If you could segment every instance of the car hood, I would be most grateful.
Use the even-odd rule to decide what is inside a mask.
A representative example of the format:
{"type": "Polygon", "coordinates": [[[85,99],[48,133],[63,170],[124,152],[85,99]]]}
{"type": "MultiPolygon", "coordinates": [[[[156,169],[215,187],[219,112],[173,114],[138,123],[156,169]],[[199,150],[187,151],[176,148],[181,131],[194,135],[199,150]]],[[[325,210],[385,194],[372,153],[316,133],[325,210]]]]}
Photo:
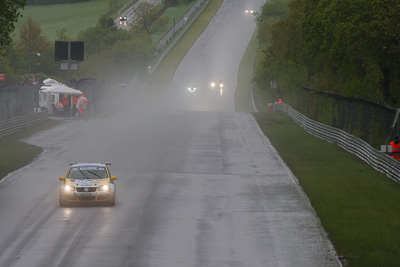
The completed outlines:
{"type": "Polygon", "coordinates": [[[106,184],[108,184],[108,178],[104,178],[106,179],[72,179],[68,180],[73,184],[74,187],[97,187],[106,184]]]}

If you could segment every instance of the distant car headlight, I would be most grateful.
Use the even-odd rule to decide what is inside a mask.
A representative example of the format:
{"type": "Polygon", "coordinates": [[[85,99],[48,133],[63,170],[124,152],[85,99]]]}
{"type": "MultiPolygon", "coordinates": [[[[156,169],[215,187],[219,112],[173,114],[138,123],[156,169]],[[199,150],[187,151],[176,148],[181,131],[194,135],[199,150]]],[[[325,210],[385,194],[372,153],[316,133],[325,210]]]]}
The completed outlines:
{"type": "Polygon", "coordinates": [[[102,185],[104,186],[100,186],[98,189],[98,191],[109,191],[110,189],[109,185],[102,185]]]}
{"type": "Polygon", "coordinates": [[[211,87],[215,87],[216,83],[215,85],[215,82],[211,82],[211,87]]]}
{"type": "Polygon", "coordinates": [[[221,82],[219,87],[222,88],[224,87],[224,84],[222,83],[221,82]]]}
{"type": "Polygon", "coordinates": [[[65,185],[64,187],[64,191],[67,191],[65,192],[70,191],[74,191],[75,190],[74,187],[73,187],[69,185],[65,185]]]}

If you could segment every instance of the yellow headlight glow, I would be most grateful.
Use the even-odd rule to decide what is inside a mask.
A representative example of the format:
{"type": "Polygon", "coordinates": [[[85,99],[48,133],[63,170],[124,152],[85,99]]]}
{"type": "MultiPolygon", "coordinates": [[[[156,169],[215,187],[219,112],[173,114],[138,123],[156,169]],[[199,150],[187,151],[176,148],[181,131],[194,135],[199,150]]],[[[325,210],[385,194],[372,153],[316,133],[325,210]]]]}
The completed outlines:
{"type": "Polygon", "coordinates": [[[109,189],[109,185],[102,185],[104,186],[100,186],[98,189],[98,191],[109,191],[110,187],[109,189]]]}
{"type": "Polygon", "coordinates": [[[64,187],[64,191],[74,191],[74,187],[73,187],[69,185],[65,185],[64,187]]]}

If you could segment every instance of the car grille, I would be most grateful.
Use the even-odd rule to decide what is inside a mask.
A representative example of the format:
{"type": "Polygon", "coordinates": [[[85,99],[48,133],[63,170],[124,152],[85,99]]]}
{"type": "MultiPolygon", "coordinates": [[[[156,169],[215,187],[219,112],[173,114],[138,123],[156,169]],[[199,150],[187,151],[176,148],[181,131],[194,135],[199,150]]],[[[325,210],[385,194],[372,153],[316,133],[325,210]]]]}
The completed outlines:
{"type": "Polygon", "coordinates": [[[98,187],[82,187],[78,188],[78,187],[76,188],[77,192],[96,192],[97,188],[98,187]],[[89,189],[87,190],[89,191],[85,191],[85,188],[89,189]]]}
{"type": "Polygon", "coordinates": [[[81,201],[94,201],[96,197],[94,196],[86,196],[84,197],[78,197],[78,200],[81,201]]]}

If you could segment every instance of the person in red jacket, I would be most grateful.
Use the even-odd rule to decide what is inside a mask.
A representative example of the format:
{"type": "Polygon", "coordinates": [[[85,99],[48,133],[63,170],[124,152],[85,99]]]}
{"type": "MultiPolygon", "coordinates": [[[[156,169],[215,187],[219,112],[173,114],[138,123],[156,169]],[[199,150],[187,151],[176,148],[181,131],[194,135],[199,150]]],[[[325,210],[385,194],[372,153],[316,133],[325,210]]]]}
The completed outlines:
{"type": "Polygon", "coordinates": [[[392,153],[391,157],[399,161],[400,161],[400,141],[398,136],[396,136],[392,139],[394,140],[389,144],[392,146],[392,153]]]}

